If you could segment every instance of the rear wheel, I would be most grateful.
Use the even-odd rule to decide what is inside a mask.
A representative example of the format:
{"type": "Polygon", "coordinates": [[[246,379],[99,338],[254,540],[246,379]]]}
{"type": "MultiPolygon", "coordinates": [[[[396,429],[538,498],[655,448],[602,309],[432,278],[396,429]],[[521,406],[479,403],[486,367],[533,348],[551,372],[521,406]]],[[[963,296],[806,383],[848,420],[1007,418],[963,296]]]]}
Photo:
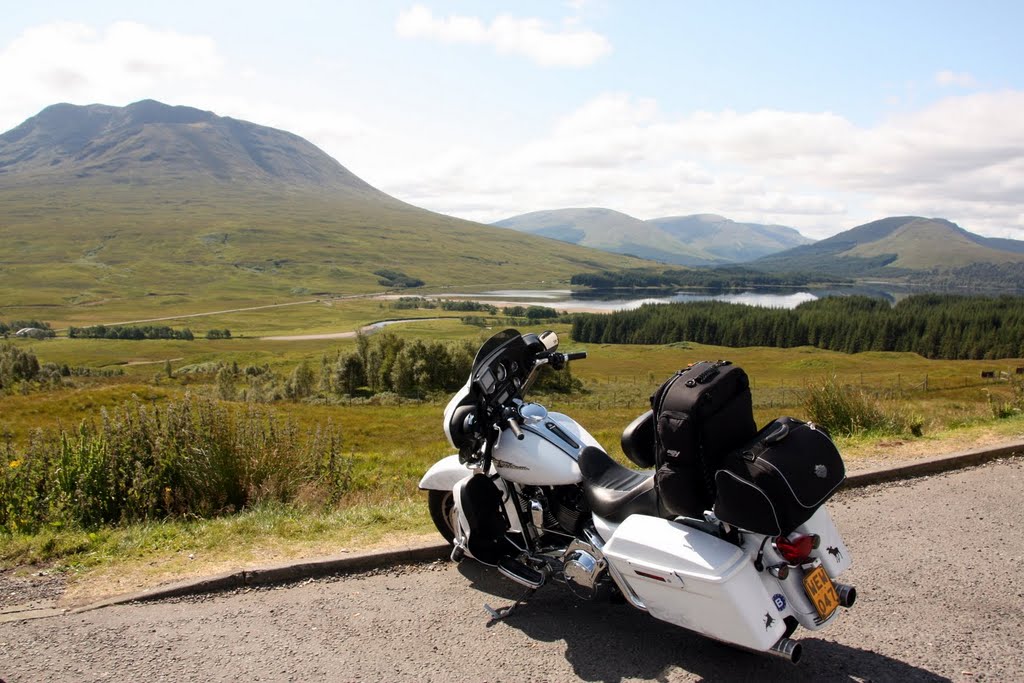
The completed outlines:
{"type": "Polygon", "coordinates": [[[449,544],[454,544],[455,530],[457,526],[457,512],[455,508],[453,495],[452,491],[428,490],[428,505],[431,517],[437,529],[449,544]]]}

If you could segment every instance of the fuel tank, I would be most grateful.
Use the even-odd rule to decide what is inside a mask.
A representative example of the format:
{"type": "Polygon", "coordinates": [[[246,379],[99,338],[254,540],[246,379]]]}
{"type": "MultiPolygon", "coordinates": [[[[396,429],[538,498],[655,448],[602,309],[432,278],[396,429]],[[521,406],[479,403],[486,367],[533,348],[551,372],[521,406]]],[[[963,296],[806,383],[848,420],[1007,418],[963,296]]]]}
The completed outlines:
{"type": "Polygon", "coordinates": [[[492,455],[492,465],[505,480],[526,485],[564,485],[577,483],[582,479],[577,463],[580,452],[587,446],[601,447],[599,443],[579,424],[566,415],[558,413],[549,413],[543,420],[522,425],[523,439],[518,441],[510,430],[504,430],[492,455]]]}

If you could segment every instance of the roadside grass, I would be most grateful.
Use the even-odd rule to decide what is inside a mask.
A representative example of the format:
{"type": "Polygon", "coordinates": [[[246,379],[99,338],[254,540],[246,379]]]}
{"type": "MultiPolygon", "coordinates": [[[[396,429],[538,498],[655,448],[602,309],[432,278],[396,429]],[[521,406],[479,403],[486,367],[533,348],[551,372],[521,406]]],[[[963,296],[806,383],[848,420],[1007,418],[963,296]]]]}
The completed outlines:
{"type": "Polygon", "coordinates": [[[232,516],[205,520],[173,520],[145,522],[124,527],[107,527],[94,531],[58,530],[8,537],[0,545],[0,566],[5,567],[45,567],[64,576],[68,585],[61,604],[76,605],[117,594],[139,590],[170,581],[280,563],[299,558],[322,557],[413,542],[438,540],[421,496],[373,503],[365,502],[334,510],[299,506],[263,505],[232,516]]]}
{"type": "MultiPolygon", "coordinates": [[[[34,535],[0,534],[0,566],[49,565],[71,577],[70,595],[122,592],[176,578],[335,552],[420,537],[434,538],[424,495],[416,489],[418,480],[431,464],[450,452],[440,425],[447,397],[389,405],[278,402],[264,406],[268,412],[293,421],[301,434],[329,424],[342,432],[341,452],[353,461],[349,491],[336,505],[301,498],[290,505],[263,503],[229,516],[205,520],[179,518],[88,530],[49,527],[34,535]]],[[[762,425],[783,414],[807,420],[803,399],[810,384],[834,377],[837,383],[857,389],[884,407],[921,417],[922,436],[870,433],[836,437],[849,467],[875,467],[894,460],[937,455],[1024,436],[1024,416],[1013,410],[998,412],[992,406],[1012,405],[1016,395],[1013,382],[981,379],[981,371],[1012,372],[1022,361],[931,361],[912,354],[868,353],[849,355],[815,349],[729,348],[684,344],[659,346],[581,345],[570,340],[568,325],[556,324],[563,350],[588,350],[589,359],[572,364],[573,374],[584,382],[585,392],[574,396],[532,396],[551,410],[573,415],[616,457],[624,461],[618,441],[623,427],[648,407],[648,397],[670,374],[696,360],[726,358],[744,367],[752,379],[757,424],[762,425]]],[[[146,359],[160,364],[125,366],[126,376],[115,378],[74,378],[75,387],[0,396],[0,438],[22,444],[32,429],[67,429],[136,398],[150,405],[181,399],[185,392],[211,397],[217,392],[211,375],[163,377],[162,359],[185,355],[171,366],[208,361],[270,364],[283,375],[303,360],[319,370],[320,357],[352,349],[353,340],[273,342],[251,338],[223,340],[117,342],[57,339],[31,345],[42,361],[97,365],[146,359]]],[[[495,332],[448,319],[390,327],[391,332],[412,338],[480,340],[495,332]]],[[[360,301],[352,318],[415,317],[408,311],[382,311],[360,301]]]]}

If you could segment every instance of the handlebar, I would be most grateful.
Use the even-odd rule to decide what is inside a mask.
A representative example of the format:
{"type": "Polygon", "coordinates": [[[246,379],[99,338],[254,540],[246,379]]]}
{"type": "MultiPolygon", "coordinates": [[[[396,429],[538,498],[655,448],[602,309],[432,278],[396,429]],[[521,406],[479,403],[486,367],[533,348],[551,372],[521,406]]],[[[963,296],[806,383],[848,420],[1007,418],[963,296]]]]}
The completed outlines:
{"type": "Polygon", "coordinates": [[[549,363],[555,370],[560,370],[564,368],[567,362],[575,360],[581,360],[587,358],[587,352],[581,351],[582,352],[565,353],[553,352],[539,356],[538,363],[549,363]]]}
{"type": "Polygon", "coordinates": [[[515,417],[509,417],[506,421],[507,426],[512,432],[517,440],[523,440],[524,436],[515,417]]]}

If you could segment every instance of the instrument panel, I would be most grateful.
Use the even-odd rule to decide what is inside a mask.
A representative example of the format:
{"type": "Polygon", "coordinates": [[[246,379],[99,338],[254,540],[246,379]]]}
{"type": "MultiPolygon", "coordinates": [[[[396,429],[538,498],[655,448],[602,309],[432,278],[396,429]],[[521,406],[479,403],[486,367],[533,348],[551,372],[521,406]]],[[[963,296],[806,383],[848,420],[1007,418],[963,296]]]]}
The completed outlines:
{"type": "Polygon", "coordinates": [[[527,364],[525,356],[526,352],[525,344],[518,348],[514,345],[509,345],[499,350],[493,357],[486,359],[476,373],[475,379],[483,393],[489,398],[493,398],[497,403],[501,404],[518,394],[526,379],[530,369],[527,364]]]}

